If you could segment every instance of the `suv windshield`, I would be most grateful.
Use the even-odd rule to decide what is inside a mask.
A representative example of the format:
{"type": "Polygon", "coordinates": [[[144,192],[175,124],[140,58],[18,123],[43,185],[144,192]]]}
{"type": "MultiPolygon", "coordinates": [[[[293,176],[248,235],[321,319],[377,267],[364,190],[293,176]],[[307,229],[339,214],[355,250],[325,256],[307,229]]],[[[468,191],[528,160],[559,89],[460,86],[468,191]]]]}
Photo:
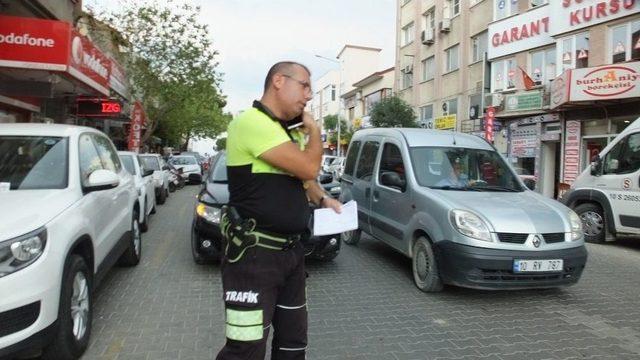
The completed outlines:
{"type": "Polygon", "coordinates": [[[227,183],[228,181],[226,163],[226,154],[221,154],[215,163],[211,172],[211,176],[209,177],[208,181],[212,183],[227,183]]]}
{"type": "Polygon", "coordinates": [[[0,183],[9,183],[10,190],[47,189],[62,189],[67,187],[68,183],[68,137],[22,136],[0,136],[0,183]]]}
{"type": "Polygon", "coordinates": [[[494,151],[476,149],[460,148],[418,147],[410,149],[418,184],[435,189],[454,190],[519,192],[524,190],[511,170],[498,153],[494,151]]]}
{"type": "Polygon", "coordinates": [[[196,158],[192,156],[177,156],[170,159],[169,158],[169,162],[174,165],[196,165],[198,164],[196,158]]]}
{"type": "Polygon", "coordinates": [[[157,158],[153,156],[140,156],[140,160],[141,159],[143,163],[143,167],[150,170],[159,171],[160,167],[159,162],[157,158]]]}

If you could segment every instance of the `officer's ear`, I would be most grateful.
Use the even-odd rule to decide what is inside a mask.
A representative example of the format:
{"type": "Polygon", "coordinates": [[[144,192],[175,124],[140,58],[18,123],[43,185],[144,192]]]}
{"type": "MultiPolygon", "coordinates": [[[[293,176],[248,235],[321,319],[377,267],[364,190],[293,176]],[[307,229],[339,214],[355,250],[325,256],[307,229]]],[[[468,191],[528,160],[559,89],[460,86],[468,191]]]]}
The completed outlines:
{"type": "Polygon", "coordinates": [[[280,73],[277,73],[273,76],[272,81],[272,85],[275,90],[279,90],[283,87],[287,77],[280,73]]]}

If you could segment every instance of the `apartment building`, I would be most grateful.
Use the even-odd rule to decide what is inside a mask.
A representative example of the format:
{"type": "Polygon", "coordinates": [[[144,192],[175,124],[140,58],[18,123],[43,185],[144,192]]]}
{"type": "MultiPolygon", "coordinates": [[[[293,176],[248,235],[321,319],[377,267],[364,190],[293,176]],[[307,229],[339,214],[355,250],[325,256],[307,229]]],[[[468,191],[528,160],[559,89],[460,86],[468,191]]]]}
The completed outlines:
{"type": "Polygon", "coordinates": [[[424,127],[446,130],[454,130],[470,133],[482,133],[483,94],[489,91],[489,69],[485,57],[488,41],[487,28],[493,17],[493,0],[399,0],[397,4],[397,35],[395,81],[395,89],[398,95],[414,107],[420,124],[424,127]]]}
{"type": "Polygon", "coordinates": [[[308,109],[313,115],[316,120],[323,130],[323,145],[326,150],[330,147],[327,141],[329,134],[324,133],[323,118],[329,115],[338,115],[342,118],[347,119],[349,110],[344,106],[341,105],[343,95],[352,91],[355,89],[354,84],[364,78],[369,76],[379,70],[380,58],[380,53],[383,49],[349,44],[343,46],[335,58],[338,60],[326,59],[336,63],[337,68],[326,73],[313,81],[314,96],[308,109]]]}
{"type": "Polygon", "coordinates": [[[570,183],[608,143],[632,121],[640,115],[640,91],[637,86],[640,65],[640,2],[632,0],[594,1],[509,1],[495,0],[493,18],[488,33],[488,58],[491,63],[491,93],[485,98],[485,105],[495,108],[497,121],[504,128],[496,138],[507,137],[507,147],[500,149],[517,168],[538,178],[537,191],[552,198],[558,194],[558,183],[570,183]]]}
{"type": "Polygon", "coordinates": [[[357,129],[371,126],[370,119],[370,113],[374,105],[383,99],[392,95],[395,76],[394,66],[371,74],[353,84],[354,88],[341,96],[345,105],[346,115],[346,119],[350,126],[357,129]]]}

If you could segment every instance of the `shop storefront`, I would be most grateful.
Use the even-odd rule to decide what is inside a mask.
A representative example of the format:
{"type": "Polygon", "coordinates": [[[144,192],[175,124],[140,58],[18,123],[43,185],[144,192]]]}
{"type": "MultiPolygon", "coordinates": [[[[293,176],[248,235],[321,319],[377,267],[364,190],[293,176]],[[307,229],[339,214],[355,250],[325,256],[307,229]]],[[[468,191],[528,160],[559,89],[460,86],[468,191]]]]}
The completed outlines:
{"type": "Polygon", "coordinates": [[[565,121],[564,126],[565,138],[562,157],[563,161],[563,182],[571,184],[580,172],[586,168],[594,157],[618,134],[623,130],[640,115],[640,61],[580,69],[567,70],[555,80],[552,88],[551,103],[552,108],[563,112],[565,121]]]}

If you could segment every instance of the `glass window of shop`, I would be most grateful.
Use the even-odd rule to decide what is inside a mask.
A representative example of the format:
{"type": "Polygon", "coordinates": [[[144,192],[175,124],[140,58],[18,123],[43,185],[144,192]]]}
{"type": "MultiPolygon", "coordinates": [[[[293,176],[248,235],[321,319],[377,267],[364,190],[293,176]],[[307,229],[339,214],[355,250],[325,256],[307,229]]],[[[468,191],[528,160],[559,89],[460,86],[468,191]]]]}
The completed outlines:
{"type": "Polygon", "coordinates": [[[554,79],[556,71],[556,50],[555,47],[543,50],[531,53],[531,57],[529,73],[534,81],[536,85],[548,84],[552,80],[554,79]]]}
{"type": "Polygon", "coordinates": [[[557,56],[557,62],[562,65],[557,68],[557,76],[561,74],[564,70],[582,68],[588,67],[589,59],[589,32],[578,34],[560,39],[557,44],[559,50],[557,56]]]}
{"type": "Polygon", "coordinates": [[[509,90],[515,88],[515,84],[516,70],[517,64],[515,58],[511,58],[498,61],[492,63],[492,92],[496,92],[500,91],[509,90]]]}
{"type": "Polygon", "coordinates": [[[630,22],[610,28],[609,43],[609,56],[611,63],[618,63],[627,61],[640,59],[640,20],[630,22]]]}

